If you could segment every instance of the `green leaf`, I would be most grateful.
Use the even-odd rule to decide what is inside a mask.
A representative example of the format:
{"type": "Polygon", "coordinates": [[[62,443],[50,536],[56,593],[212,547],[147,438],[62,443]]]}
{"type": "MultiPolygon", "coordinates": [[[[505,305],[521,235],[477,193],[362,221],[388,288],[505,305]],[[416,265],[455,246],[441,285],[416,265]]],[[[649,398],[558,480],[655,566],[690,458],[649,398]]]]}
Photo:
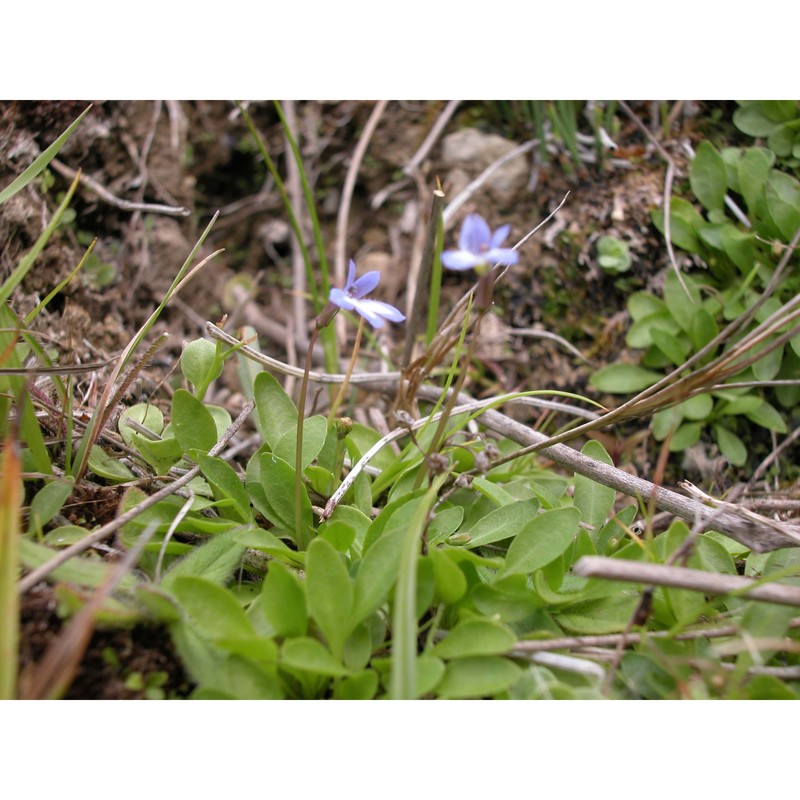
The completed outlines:
{"type": "Polygon", "coordinates": [[[394,529],[406,529],[409,522],[416,510],[416,506],[425,493],[425,489],[418,489],[411,493],[403,496],[386,504],[380,511],[369,527],[364,538],[363,551],[365,554],[381,536],[394,529]]]}
{"type": "Polygon", "coordinates": [[[475,618],[462,621],[441,641],[432,648],[430,654],[445,659],[461,658],[479,656],[501,655],[508,652],[517,642],[517,638],[509,629],[502,625],[483,618],[475,618]]]}
{"type": "Polygon", "coordinates": [[[799,696],[796,692],[789,688],[789,686],[775,677],[768,675],[757,675],[751,678],[743,689],[745,698],[752,700],[797,700],[799,696]]]}
{"type": "Polygon", "coordinates": [[[727,177],[726,179],[729,189],[738,194],[741,194],[739,178],[739,165],[745,148],[733,147],[726,147],[721,150],[721,155],[725,164],[727,177]]]}
{"type": "Polygon", "coordinates": [[[691,278],[687,275],[683,275],[683,285],[674,270],[669,270],[665,278],[664,287],[664,299],[671,314],[685,332],[691,335],[694,319],[701,307],[700,293],[691,278]]]}
{"type": "MultiPolygon", "coordinates": [[[[47,580],[72,583],[76,585],[97,588],[110,579],[113,567],[105,562],[91,561],[85,558],[76,556],[71,558],[51,572],[47,580]]],[[[19,541],[19,561],[27,570],[32,570],[50,561],[54,555],[54,549],[20,536],[19,541]]],[[[139,583],[133,575],[129,575],[122,579],[120,586],[125,589],[134,589],[139,583]]]]}
{"type": "Polygon", "coordinates": [[[342,521],[332,521],[328,520],[318,528],[318,537],[330,543],[338,552],[347,554],[355,540],[356,532],[353,528],[342,521]]]}
{"type": "MultiPolygon", "coordinates": [[[[592,527],[593,531],[593,538],[597,537],[601,527],[613,509],[616,492],[613,488],[607,487],[582,475],[576,474],[574,481],[575,488],[574,495],[574,503],[580,514],[580,519],[592,527]]],[[[580,451],[583,455],[596,461],[613,467],[613,461],[599,441],[589,440],[580,451]]]]}
{"type": "Polygon", "coordinates": [[[720,231],[720,238],[722,242],[722,247],[729,259],[746,275],[750,272],[755,262],[756,253],[755,240],[752,233],[746,233],[731,225],[723,225],[720,231]]]}
{"type": "MultiPolygon", "coordinates": [[[[752,365],[753,374],[756,379],[760,381],[768,381],[776,378],[780,371],[783,360],[783,347],[776,347],[766,354],[752,365]]],[[[758,352],[758,345],[753,350],[758,352]]],[[[765,346],[769,345],[768,341],[765,346]]]]}
{"type": "Polygon", "coordinates": [[[640,653],[627,653],[623,656],[620,666],[620,674],[623,681],[634,694],[644,699],[663,699],[673,697],[675,690],[675,680],[653,657],[640,653]]]}
{"type": "Polygon", "coordinates": [[[277,635],[285,637],[302,636],[306,633],[308,621],[305,597],[302,587],[293,572],[279,562],[273,561],[270,565],[262,587],[262,600],[261,607],[265,616],[277,635]]]}
{"type": "Polygon", "coordinates": [[[679,404],[679,408],[683,416],[687,419],[697,421],[705,420],[713,411],[714,402],[710,395],[706,394],[701,394],[691,398],[679,404]]]}
{"type": "Polygon", "coordinates": [[[172,409],[171,428],[183,452],[193,457],[192,453],[207,452],[213,447],[217,440],[217,430],[214,418],[202,402],[186,390],[178,388],[173,396],[172,409]]]}
{"type": "Polygon", "coordinates": [[[334,700],[366,700],[373,699],[377,693],[379,682],[378,674],[373,669],[365,669],[340,681],[334,688],[333,697],[334,700]]]}
{"type": "Polygon", "coordinates": [[[420,697],[430,693],[436,688],[445,672],[445,664],[441,659],[427,655],[420,655],[416,661],[416,690],[415,697],[420,697]]]}
{"type": "MultiPolygon", "coordinates": [[[[796,611],[790,607],[769,603],[750,601],[741,619],[740,628],[754,639],[778,639],[786,634],[789,624],[796,611]]],[[[786,548],[768,553],[760,573],[765,577],[777,572],[783,572],[790,568],[797,569],[800,565],[800,548],[786,548]]],[[[737,659],[737,671],[742,672],[754,664],[756,656],[751,649],[746,649],[737,659]]],[[[760,659],[766,662],[771,658],[773,651],[760,647],[760,659]]],[[[796,577],[784,578],[782,582],[797,585],[800,580],[796,577]]]]}
{"type": "Polygon", "coordinates": [[[762,398],[754,394],[746,394],[730,398],[729,400],[726,396],[720,410],[720,415],[738,415],[747,413],[758,407],[762,403],[762,398]]]}
{"type": "Polygon", "coordinates": [[[455,505],[447,508],[447,503],[442,503],[438,511],[430,522],[428,528],[428,536],[429,546],[433,547],[443,542],[458,529],[462,522],[464,517],[464,507],[455,505]]]}
{"type": "Polygon", "coordinates": [[[326,649],[322,643],[315,639],[308,637],[286,639],[281,650],[281,662],[282,666],[326,676],[336,677],[349,675],[350,671],[326,649]]]}
{"type": "Polygon", "coordinates": [[[782,122],[794,119],[798,116],[798,104],[796,100],[761,100],[760,105],[763,113],[767,118],[776,122],[782,122]]]}
{"type": "MultiPolygon", "coordinates": [[[[200,453],[197,459],[203,473],[211,486],[216,499],[233,499],[233,506],[232,513],[239,522],[248,523],[251,519],[250,501],[243,483],[232,467],[224,460],[218,457],[213,457],[200,453]]],[[[225,510],[221,510],[221,515],[226,516],[225,510]]]]}
{"type": "MultiPolygon", "coordinates": [[[[670,236],[672,243],[683,249],[693,253],[699,252],[698,230],[704,223],[703,219],[691,203],[679,197],[672,197],[670,201],[670,236]]],[[[666,234],[664,209],[657,209],[650,213],[655,226],[661,233],[666,234]]]]}
{"type": "Polygon", "coordinates": [[[758,211],[764,203],[764,188],[767,182],[774,160],[774,154],[762,148],[755,147],[746,149],[739,163],[739,180],[741,188],[741,193],[745,200],[749,214],[761,216],[758,211]]]}
{"type": "Polygon", "coordinates": [[[723,209],[727,186],[727,177],[725,164],[721,156],[710,142],[706,140],[700,143],[697,149],[695,158],[691,163],[689,173],[691,188],[697,198],[706,209],[723,209]]]}
{"type": "Polygon", "coordinates": [[[545,603],[529,588],[527,576],[523,575],[513,575],[488,585],[480,583],[472,588],[469,596],[478,611],[485,616],[498,617],[509,624],[527,618],[545,603]]]}
{"type": "Polygon", "coordinates": [[[443,678],[436,688],[437,693],[440,697],[453,699],[487,697],[497,694],[509,688],[520,676],[521,670],[514,662],[504,658],[490,656],[459,659],[448,663],[443,678]]]}
{"type": "Polygon", "coordinates": [[[467,581],[463,572],[448,555],[451,550],[434,548],[429,551],[429,557],[432,565],[437,594],[445,604],[454,604],[463,597],[467,589],[467,581]]]}
{"type": "Polygon", "coordinates": [[[217,584],[225,582],[240,564],[246,548],[235,540],[242,532],[242,528],[233,526],[227,530],[215,535],[202,544],[195,546],[186,557],[176,562],[162,578],[161,584],[164,588],[171,589],[178,578],[187,576],[200,577],[217,584]]]}
{"type": "Polygon", "coordinates": [[[628,505],[620,511],[604,525],[599,534],[595,539],[595,543],[598,553],[602,555],[608,555],[616,550],[619,545],[627,539],[627,528],[631,525],[638,512],[638,507],[634,505],[628,505]]]}
{"type": "Polygon", "coordinates": [[[41,531],[45,525],[51,521],[61,510],[64,504],[73,491],[74,484],[71,478],[55,479],[47,483],[36,493],[31,502],[29,516],[29,532],[41,531]]]}
{"type": "Polygon", "coordinates": [[[351,620],[353,608],[353,587],[342,557],[327,541],[317,538],[312,541],[309,547],[306,560],[306,579],[305,584],[308,610],[325,636],[333,654],[340,659],[345,641],[353,627],[351,620]]]}
{"type": "Polygon", "coordinates": [[[636,393],[652,385],[662,378],[661,374],[636,365],[620,363],[607,366],[593,373],[590,378],[590,384],[599,391],[614,394],[623,394],[636,393]]]}
{"type": "MultiPolygon", "coordinates": [[[[302,469],[304,469],[317,457],[325,443],[327,432],[327,422],[325,417],[317,415],[306,419],[304,423],[303,430],[302,469]]],[[[274,454],[291,464],[295,464],[297,435],[297,426],[296,424],[282,434],[272,448],[274,454]]]]}
{"type": "Polygon", "coordinates": [[[772,129],[769,135],[767,143],[770,149],[778,156],[782,158],[787,158],[791,156],[800,130],[800,120],[793,120],[784,123],[772,129]]]}
{"type": "Polygon", "coordinates": [[[786,242],[790,241],[800,226],[800,183],[796,178],[774,169],[771,173],[765,189],[768,212],[786,242]]]}
{"type": "Polygon", "coordinates": [[[176,462],[181,459],[185,452],[177,440],[171,436],[156,441],[150,440],[134,432],[133,437],[134,447],[145,461],[152,466],[156,473],[164,476],[176,462]]]}
{"type": "Polygon", "coordinates": [[[217,348],[213,343],[205,339],[199,339],[186,343],[180,358],[182,372],[187,379],[196,389],[205,388],[222,373],[223,365],[222,359],[217,359],[217,348]]]}
{"type": "Polygon", "coordinates": [[[483,495],[491,500],[498,506],[503,506],[515,502],[516,498],[503,488],[485,478],[477,475],[473,480],[472,487],[483,495]]]}
{"type": "Polygon", "coordinates": [[[692,422],[680,425],[671,438],[669,445],[669,452],[681,452],[697,443],[702,433],[703,424],[700,422],[692,422]]]}
{"type": "Polygon", "coordinates": [[[734,125],[745,134],[754,137],[763,137],[767,136],[775,125],[775,121],[766,115],[761,101],[754,101],[743,105],[734,112],[733,119],[734,125]]]}
{"type": "Polygon", "coordinates": [[[246,638],[256,636],[252,624],[236,598],[230,591],[207,579],[193,576],[182,576],[175,579],[170,589],[192,619],[195,628],[202,635],[210,639],[221,638],[246,638]]]}
{"type": "Polygon", "coordinates": [[[324,532],[329,524],[342,523],[355,533],[355,538],[350,546],[350,550],[354,557],[358,557],[362,554],[364,542],[372,521],[369,517],[353,506],[348,506],[340,504],[336,508],[330,518],[320,525],[318,530],[320,535],[324,532]]]}
{"type": "Polygon", "coordinates": [[[629,270],[632,263],[632,261],[627,243],[613,236],[604,236],[599,239],[597,244],[598,260],[599,266],[605,270],[614,273],[620,273],[629,270]]]}
{"type": "MultiPolygon", "coordinates": [[[[260,484],[247,483],[246,489],[253,503],[259,511],[277,527],[293,535],[295,528],[294,491],[295,469],[285,461],[268,452],[260,456],[260,484]]],[[[312,531],[313,515],[310,501],[304,485],[301,485],[301,513],[302,523],[308,532],[312,531]]]]}
{"type": "Polygon", "coordinates": [[[267,554],[282,563],[287,563],[294,566],[302,567],[305,563],[305,553],[296,551],[290,548],[276,536],[268,531],[260,528],[249,528],[242,531],[235,536],[235,541],[247,548],[251,548],[267,554]]]}
{"type": "Polygon", "coordinates": [[[581,602],[559,612],[556,617],[557,622],[566,630],[578,634],[604,634],[618,632],[624,630],[630,619],[638,600],[638,592],[634,590],[617,592],[609,597],[581,602]]]}
{"type": "Polygon", "coordinates": [[[52,547],[65,547],[73,544],[90,535],[90,531],[85,528],[74,525],[64,525],[50,531],[42,537],[42,543],[46,544],[52,547]]]}
{"type": "Polygon", "coordinates": [[[625,342],[631,347],[644,349],[656,343],[662,332],[665,331],[673,337],[682,330],[664,305],[663,310],[641,318],[633,322],[626,334],[625,342]]]}
{"type": "Polygon", "coordinates": [[[635,292],[628,298],[627,305],[628,310],[633,320],[637,321],[655,314],[663,313],[667,311],[666,304],[659,298],[647,292],[635,292]]]}
{"type": "Polygon", "coordinates": [[[713,339],[716,337],[719,332],[716,322],[709,312],[703,306],[695,309],[688,333],[695,351],[700,350],[713,339]]]}
{"type": "Polygon", "coordinates": [[[738,575],[736,565],[726,545],[722,543],[721,539],[735,548],[737,552],[743,552],[743,545],[719,534],[714,535],[714,531],[699,536],[696,543],[696,556],[699,568],[718,573],[732,575],[738,575]]]}
{"type": "Polygon", "coordinates": [[[100,446],[94,445],[91,449],[88,463],[90,469],[95,475],[113,483],[120,483],[135,479],[134,475],[117,457],[107,454],[100,446]]]}
{"type": "Polygon", "coordinates": [[[746,414],[748,418],[757,424],[765,428],[781,433],[787,433],[787,428],[786,421],[776,409],[766,401],[762,400],[761,404],[756,408],[746,414]]]}
{"type": "Polygon", "coordinates": [[[578,529],[580,514],[578,508],[570,507],[550,510],[539,515],[528,523],[510,544],[504,566],[497,575],[501,577],[522,573],[531,573],[547,565],[563,553],[569,546],[578,529]]]}
{"type": "Polygon", "coordinates": [[[478,521],[470,532],[471,539],[468,547],[473,548],[510,538],[518,534],[529,521],[536,516],[540,503],[534,499],[517,501],[511,504],[495,509],[478,521]]]}
{"type": "Polygon", "coordinates": [[[662,352],[672,364],[676,366],[684,364],[689,350],[689,346],[684,339],[680,339],[669,331],[659,327],[654,326],[652,330],[652,344],[662,352]]]}
{"type": "MultiPolygon", "coordinates": [[[[278,381],[268,372],[261,372],[255,378],[253,388],[257,414],[263,437],[272,450],[276,446],[280,438],[289,430],[296,429],[297,421],[297,410],[294,404],[278,381]]],[[[291,462],[293,458],[287,460],[291,462]]]]}
{"type": "Polygon", "coordinates": [[[242,638],[228,638],[216,639],[214,644],[221,649],[229,653],[241,656],[246,659],[258,662],[260,666],[265,668],[274,676],[277,672],[278,648],[272,639],[256,636],[242,638]]]}
{"type": "Polygon", "coordinates": [[[369,616],[382,605],[397,580],[400,558],[403,546],[403,529],[394,529],[387,532],[372,545],[360,563],[355,579],[353,607],[350,623],[354,627],[369,616]]]}

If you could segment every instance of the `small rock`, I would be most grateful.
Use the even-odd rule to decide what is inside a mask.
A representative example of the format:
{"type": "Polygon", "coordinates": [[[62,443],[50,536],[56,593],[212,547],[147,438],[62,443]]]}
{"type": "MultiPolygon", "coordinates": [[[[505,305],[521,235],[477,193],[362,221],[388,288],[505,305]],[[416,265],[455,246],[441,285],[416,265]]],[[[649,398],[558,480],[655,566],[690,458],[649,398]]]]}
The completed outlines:
{"type": "MultiPolygon", "coordinates": [[[[519,145],[496,134],[487,134],[473,128],[467,128],[448,135],[443,141],[442,156],[446,167],[468,169],[474,178],[490,165],[519,145]]],[[[510,204],[526,186],[530,173],[530,164],[527,154],[522,154],[509,161],[493,173],[483,186],[500,204],[510,204]]]]}

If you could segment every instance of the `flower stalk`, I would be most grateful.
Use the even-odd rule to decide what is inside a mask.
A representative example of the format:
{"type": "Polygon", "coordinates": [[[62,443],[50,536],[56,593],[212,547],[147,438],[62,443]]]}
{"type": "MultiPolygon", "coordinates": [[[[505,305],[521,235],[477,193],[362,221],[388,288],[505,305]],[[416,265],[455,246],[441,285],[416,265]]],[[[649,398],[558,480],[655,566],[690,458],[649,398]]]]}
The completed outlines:
{"type": "Polygon", "coordinates": [[[320,331],[329,325],[340,309],[355,311],[361,317],[354,347],[345,381],[332,404],[328,420],[332,421],[342,401],[356,362],[365,320],[377,329],[384,327],[385,321],[402,322],[406,317],[395,307],[383,302],[367,299],[366,295],[376,288],[380,280],[380,273],[376,271],[367,272],[356,280],[356,265],[351,258],[346,286],[342,289],[336,288],[330,289],[328,304],[316,319],[314,329],[309,339],[298,405],[298,417],[295,462],[295,489],[294,493],[295,539],[298,550],[305,550],[309,543],[302,523],[303,433],[307,392],[313,352],[320,331]]]}

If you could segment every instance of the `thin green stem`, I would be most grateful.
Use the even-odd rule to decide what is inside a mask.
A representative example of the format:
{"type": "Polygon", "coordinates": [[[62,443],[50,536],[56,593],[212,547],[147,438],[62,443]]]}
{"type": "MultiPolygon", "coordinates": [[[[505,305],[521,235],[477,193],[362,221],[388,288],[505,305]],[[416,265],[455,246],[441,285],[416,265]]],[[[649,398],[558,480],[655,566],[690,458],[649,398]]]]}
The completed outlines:
{"type": "Polygon", "coordinates": [[[298,404],[298,415],[295,464],[295,485],[294,502],[295,524],[295,541],[299,551],[305,550],[308,545],[302,523],[302,478],[303,432],[305,413],[306,398],[314,348],[320,328],[316,325],[309,339],[309,342],[298,404]]]}
{"type": "Polygon", "coordinates": [[[360,317],[353,350],[344,380],[332,405],[328,418],[329,425],[335,417],[336,413],[344,398],[357,360],[365,322],[364,318],[360,317]]]}

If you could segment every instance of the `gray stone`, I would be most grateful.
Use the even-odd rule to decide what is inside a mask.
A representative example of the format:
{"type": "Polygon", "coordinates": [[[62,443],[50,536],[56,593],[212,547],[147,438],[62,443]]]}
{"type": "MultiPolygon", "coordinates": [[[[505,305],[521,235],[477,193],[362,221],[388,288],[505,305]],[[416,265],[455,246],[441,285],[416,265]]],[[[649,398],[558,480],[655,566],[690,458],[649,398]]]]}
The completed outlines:
{"type": "MultiPolygon", "coordinates": [[[[474,128],[468,128],[452,133],[443,139],[442,148],[442,157],[446,167],[452,169],[461,168],[468,171],[473,179],[487,167],[515,148],[519,144],[495,134],[484,133],[474,128]]],[[[509,204],[525,189],[530,175],[530,162],[527,154],[522,154],[512,159],[494,172],[483,186],[497,201],[503,204],[509,204]]]]}

